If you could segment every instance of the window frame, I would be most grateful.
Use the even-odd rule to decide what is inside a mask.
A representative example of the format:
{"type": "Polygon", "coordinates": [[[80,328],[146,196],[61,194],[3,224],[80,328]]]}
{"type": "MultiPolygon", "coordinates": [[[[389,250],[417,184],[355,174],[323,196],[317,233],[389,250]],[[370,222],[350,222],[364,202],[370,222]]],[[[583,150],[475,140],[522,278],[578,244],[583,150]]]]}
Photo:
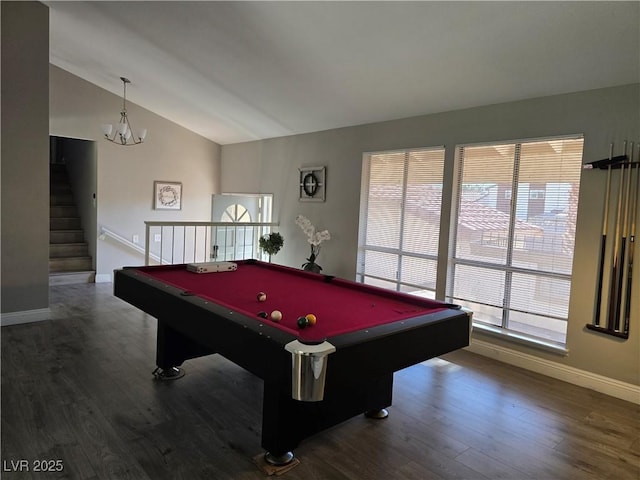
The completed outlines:
{"type": "Polygon", "coordinates": [[[446,150],[444,144],[426,147],[406,148],[363,153],[362,166],[360,208],[358,235],[358,246],[356,270],[356,281],[366,283],[367,278],[394,285],[395,291],[402,292],[404,287],[430,293],[425,295],[429,298],[436,299],[437,274],[439,259],[439,245],[436,245],[435,253],[423,253],[407,250],[403,247],[405,235],[407,200],[407,192],[409,185],[410,155],[416,152],[442,152],[442,169],[440,175],[440,183],[441,193],[439,209],[440,213],[440,220],[437,237],[439,238],[442,224],[442,214],[446,150]],[[389,247],[370,245],[366,243],[369,226],[366,222],[370,206],[371,158],[377,155],[385,155],[402,154],[404,163],[402,179],[402,191],[399,217],[400,221],[397,247],[389,247]],[[434,262],[436,275],[432,280],[433,288],[430,288],[403,280],[403,258],[410,258],[434,262]],[[373,275],[366,272],[365,257],[367,251],[390,254],[397,256],[395,279],[373,275]]]}
{"type": "MultiPolygon", "coordinates": [[[[582,140],[582,155],[584,155],[584,134],[578,134],[542,137],[503,141],[495,141],[457,144],[454,149],[454,165],[452,183],[450,227],[447,263],[447,274],[445,298],[449,301],[458,303],[466,301],[456,296],[454,285],[457,266],[476,267],[504,273],[505,279],[503,307],[497,307],[491,304],[485,306],[502,309],[501,326],[482,322],[474,315],[474,326],[490,334],[510,338],[521,343],[531,343],[552,351],[566,353],[566,330],[563,342],[548,340],[538,336],[530,335],[508,328],[511,312],[527,314],[532,313],[541,316],[540,314],[511,307],[511,295],[513,291],[513,274],[522,274],[568,281],[570,290],[572,281],[572,271],[564,273],[521,267],[513,265],[513,255],[519,241],[514,227],[517,220],[517,202],[511,199],[518,199],[518,190],[520,175],[520,162],[523,144],[569,140],[582,140]],[[506,240],[507,248],[505,263],[495,263],[457,257],[459,218],[462,200],[460,189],[463,183],[463,157],[465,147],[500,146],[514,146],[514,161],[511,184],[511,188],[505,189],[505,200],[508,192],[510,201],[509,230],[506,240]]],[[[568,322],[568,308],[571,298],[567,298],[567,317],[543,315],[548,318],[568,322]]],[[[484,305],[474,300],[473,304],[484,305]]],[[[530,197],[532,191],[530,190],[526,196],[530,197]]],[[[572,267],[575,260],[573,256],[571,262],[572,267]]]]}

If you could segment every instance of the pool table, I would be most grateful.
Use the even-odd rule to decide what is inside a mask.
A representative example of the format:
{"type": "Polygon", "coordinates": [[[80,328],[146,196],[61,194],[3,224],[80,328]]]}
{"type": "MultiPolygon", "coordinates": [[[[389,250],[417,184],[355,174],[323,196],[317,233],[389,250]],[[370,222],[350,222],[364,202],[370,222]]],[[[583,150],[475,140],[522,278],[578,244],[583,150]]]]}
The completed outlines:
{"type": "Polygon", "coordinates": [[[293,450],[301,440],[361,413],[383,418],[392,402],[393,372],[468,345],[470,340],[472,313],[457,306],[337,278],[255,260],[234,261],[235,270],[212,273],[194,273],[185,265],[126,267],[114,272],[114,295],[158,319],[156,366],[169,377],[179,371],[183,361],[216,352],[264,380],[262,423],[262,445],[269,463],[284,464],[293,458],[293,450]],[[298,320],[310,313],[316,316],[315,324],[300,328],[298,320]],[[281,311],[282,319],[274,322],[269,316],[273,310],[281,311]],[[258,292],[266,293],[262,302],[258,298],[258,292]]]}

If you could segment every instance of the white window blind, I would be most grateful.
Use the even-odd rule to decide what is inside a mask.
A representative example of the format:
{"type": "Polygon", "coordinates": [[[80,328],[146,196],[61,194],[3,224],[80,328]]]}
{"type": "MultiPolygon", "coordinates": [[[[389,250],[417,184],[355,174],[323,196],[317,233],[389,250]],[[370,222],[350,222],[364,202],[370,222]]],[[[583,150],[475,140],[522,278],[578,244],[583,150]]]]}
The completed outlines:
{"type": "Polygon", "coordinates": [[[474,321],[562,344],[566,341],[566,323],[568,312],[583,145],[583,137],[566,137],[515,143],[461,146],[455,150],[458,173],[456,195],[452,211],[454,231],[447,294],[451,300],[469,307],[474,311],[474,321]]]}
{"type": "Polygon", "coordinates": [[[363,177],[359,234],[359,250],[357,272],[359,281],[401,291],[434,298],[442,198],[442,188],[444,161],[444,147],[423,149],[413,149],[379,153],[365,154],[363,161],[363,177]]]}

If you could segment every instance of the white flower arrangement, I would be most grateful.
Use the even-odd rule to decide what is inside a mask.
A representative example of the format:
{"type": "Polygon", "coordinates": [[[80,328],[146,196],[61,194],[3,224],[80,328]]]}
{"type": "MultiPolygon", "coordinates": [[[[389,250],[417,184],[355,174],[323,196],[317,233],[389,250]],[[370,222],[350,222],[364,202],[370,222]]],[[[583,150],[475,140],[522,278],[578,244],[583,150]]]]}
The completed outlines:
{"type": "Polygon", "coordinates": [[[317,232],[315,227],[311,224],[310,220],[305,217],[301,215],[298,215],[295,222],[301,228],[308,238],[308,242],[313,246],[319,246],[322,242],[331,238],[330,234],[328,230],[324,230],[320,232],[317,232]]]}
{"type": "Polygon", "coordinates": [[[311,248],[311,253],[306,263],[302,265],[303,269],[319,273],[322,269],[315,261],[320,252],[320,247],[321,243],[331,238],[329,231],[325,230],[318,232],[313,224],[311,224],[310,220],[300,214],[296,218],[295,223],[301,228],[308,238],[307,240],[311,248]]]}

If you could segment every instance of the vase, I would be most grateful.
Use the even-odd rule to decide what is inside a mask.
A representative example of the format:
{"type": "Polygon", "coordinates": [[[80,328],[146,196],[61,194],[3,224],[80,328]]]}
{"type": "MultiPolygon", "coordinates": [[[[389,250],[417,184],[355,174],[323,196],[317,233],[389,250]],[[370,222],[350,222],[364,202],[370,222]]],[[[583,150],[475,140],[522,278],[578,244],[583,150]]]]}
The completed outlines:
{"type": "Polygon", "coordinates": [[[318,265],[315,261],[319,252],[319,246],[315,246],[311,245],[311,253],[309,258],[307,258],[307,262],[302,265],[302,269],[305,271],[310,271],[316,273],[321,273],[322,267],[318,265]]]}
{"type": "Polygon", "coordinates": [[[320,273],[322,269],[318,264],[310,262],[308,262],[303,265],[303,270],[308,271],[310,271],[316,273],[320,273]]]}

